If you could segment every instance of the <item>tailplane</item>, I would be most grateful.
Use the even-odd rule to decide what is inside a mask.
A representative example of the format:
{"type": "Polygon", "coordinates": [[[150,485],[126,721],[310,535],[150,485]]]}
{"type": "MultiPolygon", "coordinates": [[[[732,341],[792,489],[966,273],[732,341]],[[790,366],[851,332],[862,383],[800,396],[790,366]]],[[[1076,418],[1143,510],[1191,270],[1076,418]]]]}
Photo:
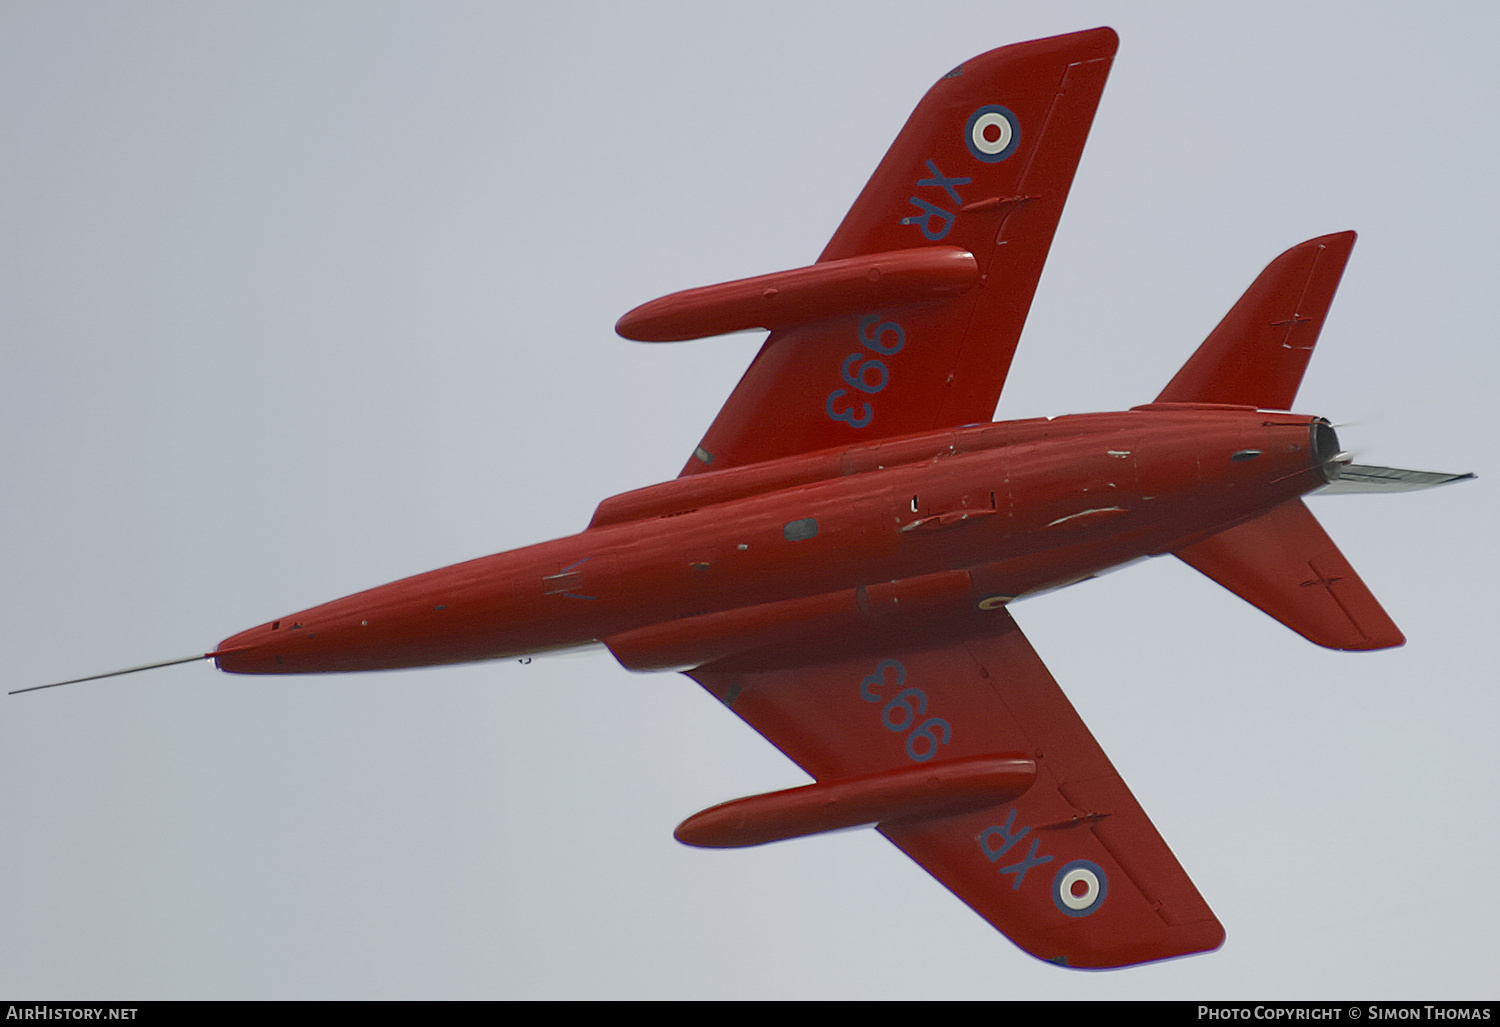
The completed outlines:
{"type": "Polygon", "coordinates": [[[1314,643],[1338,650],[1375,650],[1403,645],[1404,636],[1301,500],[1290,501],[1254,519],[1231,528],[1175,553],[1179,558],[1314,643]]]}

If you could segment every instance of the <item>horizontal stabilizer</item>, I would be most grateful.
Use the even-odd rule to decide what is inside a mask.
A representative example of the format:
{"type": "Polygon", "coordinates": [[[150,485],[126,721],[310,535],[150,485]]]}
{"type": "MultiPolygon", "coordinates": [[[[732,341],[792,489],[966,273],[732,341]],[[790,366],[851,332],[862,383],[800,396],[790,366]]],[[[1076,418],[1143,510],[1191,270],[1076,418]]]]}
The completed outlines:
{"type": "Polygon", "coordinates": [[[1339,650],[1371,650],[1403,645],[1405,638],[1301,500],[1292,500],[1255,519],[1226,530],[1175,553],[1188,564],[1316,644],[1339,650]]]}
{"type": "Polygon", "coordinates": [[[1457,482],[1475,479],[1472,473],[1453,474],[1364,465],[1350,464],[1342,467],[1336,480],[1318,492],[1319,495],[1333,494],[1378,493],[1417,491],[1457,482]]]}
{"type": "Polygon", "coordinates": [[[1290,409],[1357,236],[1348,231],[1309,240],[1283,253],[1264,270],[1156,399],[1156,403],[1183,402],[1244,405],[1277,410],[1290,409]]]}

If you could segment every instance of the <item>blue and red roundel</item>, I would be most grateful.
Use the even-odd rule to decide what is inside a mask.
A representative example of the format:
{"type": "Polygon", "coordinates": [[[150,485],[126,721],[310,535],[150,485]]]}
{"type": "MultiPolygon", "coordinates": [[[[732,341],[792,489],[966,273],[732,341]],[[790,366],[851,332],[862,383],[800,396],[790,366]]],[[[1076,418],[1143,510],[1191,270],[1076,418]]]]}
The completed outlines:
{"type": "Polygon", "coordinates": [[[985,163],[995,163],[1005,160],[1015,152],[1020,140],[1020,126],[1016,115],[1007,108],[997,105],[986,105],[973,112],[968,120],[965,131],[965,143],[972,156],[985,163]]]}
{"type": "Polygon", "coordinates": [[[1058,870],[1053,883],[1053,897],[1058,909],[1066,915],[1074,917],[1084,917],[1094,912],[1104,901],[1107,891],[1107,876],[1101,867],[1091,861],[1079,859],[1069,862],[1058,870]]]}

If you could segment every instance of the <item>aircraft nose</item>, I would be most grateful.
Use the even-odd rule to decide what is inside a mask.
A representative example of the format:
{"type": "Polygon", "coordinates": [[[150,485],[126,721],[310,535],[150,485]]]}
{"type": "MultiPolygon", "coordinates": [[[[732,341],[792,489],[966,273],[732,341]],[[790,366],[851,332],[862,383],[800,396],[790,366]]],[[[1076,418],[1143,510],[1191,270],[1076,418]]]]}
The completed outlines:
{"type": "Polygon", "coordinates": [[[283,660],[278,643],[281,639],[281,621],[261,625],[241,632],[222,641],[210,655],[214,658],[216,665],[222,672],[245,674],[277,673],[283,660]]]}

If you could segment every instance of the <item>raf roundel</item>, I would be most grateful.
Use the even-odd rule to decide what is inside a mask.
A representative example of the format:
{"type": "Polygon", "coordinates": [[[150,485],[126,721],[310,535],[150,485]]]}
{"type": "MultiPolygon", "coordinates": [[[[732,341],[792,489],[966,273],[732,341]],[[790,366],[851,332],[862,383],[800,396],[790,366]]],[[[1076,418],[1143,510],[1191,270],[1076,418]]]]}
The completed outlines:
{"type": "Polygon", "coordinates": [[[1104,900],[1107,892],[1107,878],[1102,868],[1089,860],[1075,860],[1061,867],[1054,879],[1053,896],[1058,909],[1066,915],[1074,917],[1085,917],[1097,910],[1104,900]]]}
{"type": "Polygon", "coordinates": [[[997,105],[986,105],[973,112],[968,119],[965,131],[965,143],[971,155],[982,162],[993,163],[1005,160],[1015,152],[1020,140],[1020,127],[1016,115],[1007,108],[997,105]]]}

